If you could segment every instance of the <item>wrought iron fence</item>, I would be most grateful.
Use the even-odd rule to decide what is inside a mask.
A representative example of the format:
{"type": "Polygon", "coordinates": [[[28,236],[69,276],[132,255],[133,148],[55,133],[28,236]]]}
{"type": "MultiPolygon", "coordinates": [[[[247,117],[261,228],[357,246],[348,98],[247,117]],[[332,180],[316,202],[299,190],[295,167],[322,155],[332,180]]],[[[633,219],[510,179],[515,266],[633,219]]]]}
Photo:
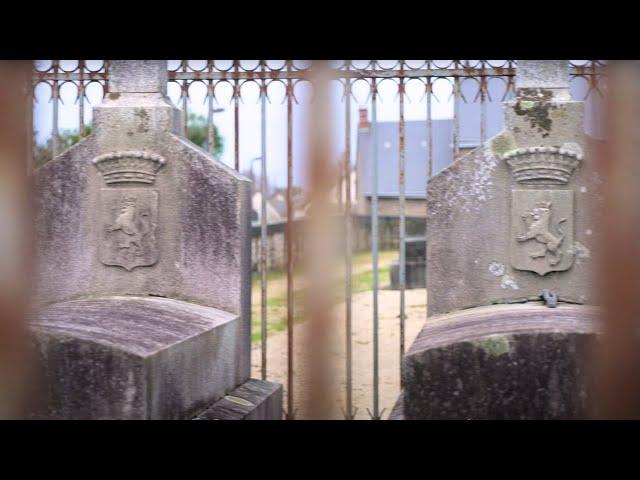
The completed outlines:
{"type": "MultiPolygon", "coordinates": [[[[446,81],[453,106],[452,159],[460,155],[460,112],[463,104],[478,103],[479,143],[487,140],[487,103],[507,100],[514,92],[517,62],[513,60],[430,60],[358,61],[342,60],[330,62],[331,78],[341,86],[344,124],[344,155],[339,175],[338,202],[343,213],[347,249],[344,256],[345,283],[344,287],[345,379],[343,412],[346,419],[355,418],[356,412],[353,397],[352,225],[352,212],[353,115],[354,104],[370,106],[370,132],[373,146],[370,176],[372,188],[370,200],[373,295],[372,312],[373,338],[371,418],[383,417],[379,402],[379,287],[378,227],[379,209],[378,180],[378,109],[381,98],[381,86],[385,81],[394,83],[397,108],[398,163],[397,196],[399,226],[399,349],[398,368],[402,368],[402,358],[405,352],[406,288],[405,270],[406,202],[406,106],[409,83],[415,91],[422,91],[422,98],[418,102],[424,105],[425,152],[422,160],[426,168],[424,188],[434,172],[433,102],[443,101],[436,94],[436,85],[446,81]],[[498,80],[503,86],[498,99],[492,98],[489,83],[498,80]],[[472,99],[465,95],[465,82],[473,82],[472,99]],[[356,99],[356,91],[367,95],[356,99]]],[[[207,149],[213,154],[215,106],[220,103],[220,91],[226,88],[228,100],[233,110],[233,166],[240,171],[241,159],[240,107],[247,84],[257,86],[260,109],[260,195],[260,325],[261,377],[268,378],[267,291],[267,193],[269,184],[267,165],[267,107],[271,85],[280,84],[284,89],[283,102],[286,106],[286,244],[287,346],[286,417],[294,417],[294,261],[293,241],[294,201],[292,189],[294,185],[294,105],[298,103],[298,86],[313,81],[314,63],[305,61],[254,61],[182,60],[169,62],[169,87],[180,91],[176,104],[184,112],[184,135],[187,135],[191,91],[197,83],[206,89],[204,100],[207,106],[207,149]]],[[[102,97],[108,93],[109,61],[52,61],[36,62],[29,102],[37,101],[36,89],[48,85],[52,107],[51,156],[60,153],[59,110],[62,89],[68,84],[75,86],[75,101],[78,105],[78,129],[80,137],[85,136],[87,92],[91,88],[102,88],[102,97]]],[[[584,98],[603,94],[604,62],[595,60],[569,62],[570,76],[584,82],[584,98]]],[[[32,134],[28,146],[35,146],[32,134]]]]}

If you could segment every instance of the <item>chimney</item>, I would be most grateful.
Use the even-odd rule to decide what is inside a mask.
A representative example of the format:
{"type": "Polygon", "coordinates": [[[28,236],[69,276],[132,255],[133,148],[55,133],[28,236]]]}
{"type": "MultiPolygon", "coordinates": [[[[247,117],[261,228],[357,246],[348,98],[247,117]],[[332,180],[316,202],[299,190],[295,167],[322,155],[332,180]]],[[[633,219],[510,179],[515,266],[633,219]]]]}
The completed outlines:
{"type": "Polygon", "coordinates": [[[366,108],[362,108],[360,109],[359,110],[359,123],[358,127],[360,130],[364,129],[368,129],[370,125],[368,119],[368,111],[366,108]]]}

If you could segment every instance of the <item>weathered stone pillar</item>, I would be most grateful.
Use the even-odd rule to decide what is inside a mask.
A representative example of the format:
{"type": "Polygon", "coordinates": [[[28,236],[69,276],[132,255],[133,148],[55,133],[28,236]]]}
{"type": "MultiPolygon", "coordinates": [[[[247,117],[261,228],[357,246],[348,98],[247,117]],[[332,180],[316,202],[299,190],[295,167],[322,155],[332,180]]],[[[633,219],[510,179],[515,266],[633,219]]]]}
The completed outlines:
{"type": "Polygon", "coordinates": [[[427,263],[428,320],[420,335],[405,357],[404,400],[397,405],[407,418],[571,418],[585,415],[589,398],[582,354],[595,331],[594,312],[584,305],[593,304],[591,288],[591,258],[597,234],[594,219],[600,195],[600,181],[590,154],[583,124],[583,103],[569,99],[568,61],[518,61],[516,99],[505,104],[505,130],[430,179],[428,188],[427,263]]]}
{"type": "MultiPolygon", "coordinates": [[[[192,418],[243,384],[251,391],[241,416],[280,418],[280,385],[250,381],[250,182],[181,136],[181,115],[166,96],[167,61],[111,61],[109,91],[103,104],[95,108],[93,134],[52,160],[37,172],[37,295],[43,309],[33,324],[46,379],[40,416],[50,418],[192,418]]],[[[229,402],[227,414],[241,404],[229,402]]]]}

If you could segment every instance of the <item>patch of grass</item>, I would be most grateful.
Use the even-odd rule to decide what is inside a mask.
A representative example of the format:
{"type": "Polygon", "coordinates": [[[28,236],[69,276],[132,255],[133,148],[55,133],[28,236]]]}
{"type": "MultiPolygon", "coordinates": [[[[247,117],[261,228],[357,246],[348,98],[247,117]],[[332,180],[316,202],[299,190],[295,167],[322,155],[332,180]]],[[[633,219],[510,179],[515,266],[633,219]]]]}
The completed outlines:
{"type": "MultiPolygon", "coordinates": [[[[286,290],[267,288],[267,337],[273,333],[285,331],[287,326],[287,297],[286,290]]],[[[373,271],[371,266],[372,258],[371,252],[360,252],[352,256],[352,271],[357,273],[352,274],[352,294],[373,290],[373,271]]],[[[252,274],[252,287],[253,291],[251,316],[252,320],[251,337],[252,343],[258,343],[261,339],[261,310],[260,287],[260,275],[257,271],[252,274]]],[[[391,260],[396,259],[398,254],[397,250],[387,250],[378,252],[379,265],[378,274],[379,288],[384,288],[388,286],[390,281],[389,274],[391,260]]],[[[295,325],[305,319],[304,310],[304,288],[298,288],[293,291],[293,319],[295,325]]],[[[267,277],[268,284],[274,282],[286,282],[286,271],[278,270],[268,272],[267,277]]],[[[334,300],[336,304],[344,301],[344,281],[341,276],[338,280],[334,300]]],[[[296,272],[294,272],[294,286],[296,283],[296,272]]]]}
{"type": "MultiPolygon", "coordinates": [[[[373,289],[373,270],[368,270],[352,276],[352,293],[358,293],[368,291],[373,289]]],[[[378,267],[378,287],[383,288],[389,285],[390,281],[390,266],[378,267]]]]}

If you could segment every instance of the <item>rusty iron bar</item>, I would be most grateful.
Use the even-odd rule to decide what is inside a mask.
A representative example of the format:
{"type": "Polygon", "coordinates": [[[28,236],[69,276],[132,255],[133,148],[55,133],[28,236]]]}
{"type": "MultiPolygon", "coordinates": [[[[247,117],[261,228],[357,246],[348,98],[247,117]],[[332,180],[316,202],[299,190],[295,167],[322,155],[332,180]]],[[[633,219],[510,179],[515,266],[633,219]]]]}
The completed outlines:
{"type": "Polygon", "coordinates": [[[24,102],[31,88],[32,64],[27,61],[4,61],[0,62],[0,150],[0,191],[2,195],[0,202],[0,216],[2,220],[0,248],[0,419],[27,419],[29,403],[34,400],[32,383],[37,381],[37,374],[29,346],[28,316],[34,311],[29,308],[33,270],[34,218],[32,204],[32,183],[26,171],[29,131],[31,127],[28,122],[29,112],[34,106],[24,102]]]}
{"type": "Polygon", "coordinates": [[[84,106],[85,88],[84,81],[85,61],[80,59],[78,64],[79,70],[80,78],[77,85],[77,97],[79,108],[79,137],[81,138],[85,137],[85,129],[84,106]]]}
{"type": "MultiPolygon", "coordinates": [[[[294,366],[294,311],[293,286],[294,264],[293,252],[294,234],[293,230],[294,212],[292,195],[293,177],[293,145],[292,141],[293,133],[293,81],[288,79],[287,84],[287,179],[286,200],[287,208],[286,231],[287,277],[287,402],[286,419],[294,419],[294,396],[293,392],[294,366]]],[[[287,65],[287,69],[291,70],[292,62],[288,60],[287,65]]]]}
{"type": "Polygon", "coordinates": [[[372,257],[373,279],[372,285],[373,293],[373,402],[373,410],[369,413],[373,419],[380,419],[379,404],[379,344],[378,291],[378,218],[379,214],[378,197],[378,170],[377,115],[377,85],[375,77],[371,85],[371,101],[372,109],[371,134],[373,149],[372,181],[371,216],[371,235],[372,257]]]}
{"type": "MultiPolygon", "coordinates": [[[[212,80],[207,81],[207,108],[208,112],[207,119],[207,145],[209,153],[213,155],[215,150],[215,146],[214,123],[213,119],[214,113],[214,84],[212,80]]],[[[208,60],[206,68],[210,71],[213,71],[214,63],[212,60],[208,60]]]]}
{"type": "MultiPolygon", "coordinates": [[[[29,82],[26,87],[26,138],[27,144],[26,148],[27,162],[27,174],[30,175],[34,172],[34,157],[33,153],[34,149],[34,128],[33,113],[35,96],[34,93],[34,86],[33,82],[29,82]]],[[[33,64],[30,70],[33,71],[33,64]]]]}
{"type": "MultiPolygon", "coordinates": [[[[266,200],[268,186],[267,181],[266,154],[266,100],[267,96],[266,83],[263,79],[260,91],[261,117],[261,172],[260,176],[261,204],[261,240],[260,255],[261,293],[261,378],[266,381],[267,375],[267,267],[267,244],[268,240],[267,233],[267,198],[266,200]]],[[[264,69],[264,62],[261,67],[264,69]]]]}
{"type": "MultiPolygon", "coordinates": [[[[240,89],[240,85],[238,80],[235,80],[233,88],[234,110],[234,133],[235,131],[234,140],[235,141],[234,148],[234,162],[236,171],[240,171],[239,150],[239,111],[240,89]]],[[[234,69],[237,73],[239,69],[239,61],[235,59],[234,64],[234,69]]]]}
{"type": "Polygon", "coordinates": [[[330,365],[332,359],[329,345],[332,328],[332,315],[331,310],[333,294],[331,268],[334,264],[332,242],[326,240],[332,238],[333,222],[329,204],[329,193],[333,185],[334,173],[330,168],[332,147],[331,122],[333,105],[330,99],[330,81],[326,74],[326,61],[317,61],[316,77],[314,83],[314,93],[308,115],[310,127],[308,131],[310,150],[308,169],[309,191],[311,205],[309,219],[306,225],[309,253],[305,260],[307,285],[306,293],[309,334],[304,336],[306,341],[305,352],[308,359],[308,388],[306,396],[309,419],[327,419],[331,414],[330,398],[332,369],[330,365]]]}
{"type": "MultiPolygon", "coordinates": [[[[435,68],[426,69],[409,69],[373,70],[367,69],[355,70],[332,69],[332,78],[337,79],[349,78],[353,80],[365,79],[448,77],[458,78],[487,76],[500,77],[514,77],[517,69],[513,67],[465,68],[435,68]]],[[[277,80],[296,79],[313,80],[312,69],[288,71],[284,70],[248,71],[189,72],[169,71],[169,80],[215,80],[219,81],[230,80],[254,80],[258,79],[277,80]]],[[[601,66],[592,67],[582,66],[569,66],[570,76],[581,76],[604,75],[606,70],[601,66]]],[[[43,78],[47,78],[46,74],[43,78]]]]}
{"type": "Polygon", "coordinates": [[[432,130],[432,96],[433,84],[431,81],[431,77],[427,78],[426,89],[427,111],[427,138],[428,150],[427,155],[428,174],[428,178],[432,177],[433,169],[433,153],[432,130]]]}
{"type": "Polygon", "coordinates": [[[459,77],[454,77],[453,90],[454,101],[453,108],[454,109],[453,116],[453,128],[452,151],[452,162],[458,158],[459,154],[459,138],[460,120],[459,116],[460,104],[460,81],[459,77]]]}
{"type": "MultiPolygon", "coordinates": [[[[347,78],[345,84],[344,100],[345,104],[345,150],[344,167],[345,195],[344,209],[345,227],[345,394],[346,406],[344,414],[346,419],[351,420],[355,418],[352,395],[353,385],[352,372],[353,368],[352,361],[352,346],[353,342],[352,335],[352,216],[351,193],[351,80],[347,78]]],[[[350,66],[348,61],[346,68],[350,66]]]]}
{"type": "MultiPolygon", "coordinates": [[[[339,78],[363,79],[370,78],[397,78],[401,76],[408,78],[449,77],[469,77],[488,76],[513,77],[516,73],[516,68],[510,67],[466,68],[459,69],[435,68],[405,70],[402,76],[398,70],[379,70],[375,71],[363,69],[346,70],[334,69],[334,75],[339,78]]],[[[262,78],[262,72],[242,71],[234,66],[232,71],[213,71],[209,72],[179,71],[171,70],[167,72],[169,81],[186,80],[253,80],[262,78]]],[[[86,71],[82,74],[78,71],[53,71],[41,72],[34,69],[33,78],[35,82],[68,81],[77,81],[82,78],[89,81],[106,81],[108,77],[108,71],[100,72],[86,71]]],[[[270,70],[265,72],[265,79],[311,79],[310,69],[285,71],[279,70],[270,70]]],[[[597,76],[607,74],[603,65],[578,66],[570,65],[569,70],[570,76],[597,76]]]]}
{"type": "MultiPolygon", "coordinates": [[[[189,84],[185,79],[182,83],[182,99],[183,121],[183,133],[184,137],[188,137],[188,101],[187,103],[188,97],[189,84]]],[[[183,71],[187,71],[188,64],[188,60],[183,60],[182,65],[183,71]]]]}
{"type": "Polygon", "coordinates": [[[480,141],[481,145],[485,143],[486,137],[486,101],[487,81],[486,77],[481,77],[480,82],[480,131],[480,141]]]}
{"type": "Polygon", "coordinates": [[[399,331],[400,337],[400,355],[399,359],[400,371],[400,384],[402,387],[403,369],[403,361],[405,350],[405,298],[406,276],[405,264],[406,256],[405,242],[406,238],[406,219],[405,176],[405,117],[404,104],[405,90],[404,79],[402,76],[399,80],[399,128],[398,132],[399,140],[398,162],[399,212],[399,269],[400,321],[399,331]]]}
{"type": "Polygon", "coordinates": [[[599,231],[595,283],[595,289],[601,309],[602,335],[594,352],[596,392],[592,415],[596,419],[619,420],[640,420],[640,339],[637,332],[640,319],[640,222],[638,179],[640,175],[640,165],[637,154],[640,144],[640,61],[615,61],[611,65],[609,94],[607,98],[608,113],[606,119],[609,137],[598,159],[599,172],[602,180],[602,212],[597,218],[599,231]]]}
{"type": "MultiPolygon", "coordinates": [[[[52,114],[53,118],[52,127],[52,158],[56,157],[58,153],[59,131],[59,127],[58,123],[59,115],[58,108],[59,110],[59,81],[55,79],[52,83],[52,92],[53,110],[52,114]]],[[[53,63],[54,72],[57,73],[59,70],[59,61],[55,60],[53,63]]]]}
{"type": "MultiPolygon", "coordinates": [[[[513,66],[513,61],[509,61],[507,67],[482,66],[482,68],[472,67],[457,68],[435,67],[410,69],[358,69],[344,68],[332,69],[331,75],[336,79],[347,79],[356,80],[360,79],[411,78],[428,78],[507,77],[515,77],[517,68],[513,66]]],[[[241,70],[238,60],[234,60],[233,69],[216,71],[214,66],[210,71],[190,71],[186,60],[181,62],[181,70],[168,70],[168,80],[177,82],[201,80],[208,81],[228,81],[233,82],[234,90],[234,98],[239,98],[239,81],[278,80],[312,80],[312,68],[302,69],[262,69],[258,71],[249,71],[241,70]]],[[[78,67],[72,71],[65,71],[59,68],[59,60],[54,60],[52,66],[46,71],[38,71],[34,69],[32,77],[35,84],[42,82],[73,82],[86,81],[90,83],[96,81],[105,82],[105,94],[108,93],[108,60],[104,65],[104,71],[93,71],[78,67]]],[[[593,63],[589,65],[569,65],[569,72],[571,76],[579,76],[592,78],[606,76],[606,69],[604,65],[593,63]]]]}

